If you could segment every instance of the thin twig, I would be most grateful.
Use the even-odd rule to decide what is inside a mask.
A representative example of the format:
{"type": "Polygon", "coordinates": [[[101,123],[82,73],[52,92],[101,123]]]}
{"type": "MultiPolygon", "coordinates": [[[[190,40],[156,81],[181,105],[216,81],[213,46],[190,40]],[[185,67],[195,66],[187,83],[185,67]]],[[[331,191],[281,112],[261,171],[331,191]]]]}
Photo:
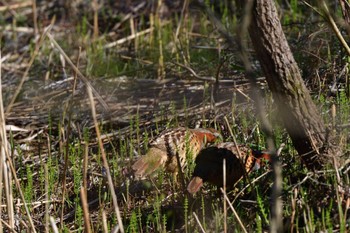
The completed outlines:
{"type": "Polygon", "coordinates": [[[228,130],[231,136],[234,143],[236,149],[238,153],[238,155],[240,159],[243,158],[239,148],[235,137],[232,130],[227,117],[225,115],[224,118],[226,124],[228,128],[228,130]]]}
{"type": "MultiPolygon", "coordinates": [[[[7,145],[5,144],[4,140],[1,140],[2,142],[0,154],[0,181],[2,184],[3,180],[3,174],[2,169],[5,168],[5,163],[4,163],[6,156],[5,152],[6,153],[5,149],[7,145]]],[[[0,114],[1,118],[0,119],[1,121],[5,120],[5,118],[2,113],[3,112],[2,89],[2,59],[1,46],[0,48],[0,112],[1,110],[0,114]]],[[[5,135],[2,134],[6,133],[6,122],[0,122],[1,126],[1,131],[0,133],[2,139],[5,135]]],[[[0,200],[3,200],[2,196],[2,192],[3,188],[1,186],[0,189],[0,200]]],[[[0,233],[4,232],[3,231],[2,220],[0,223],[0,233]]],[[[2,216],[2,209],[0,206],[0,216],[2,216]]]]}
{"type": "Polygon", "coordinates": [[[103,144],[101,138],[99,127],[97,120],[95,106],[92,93],[92,90],[90,86],[87,86],[87,90],[89,98],[91,105],[91,110],[94,123],[99,146],[103,163],[104,167],[106,170],[106,174],[113,202],[113,203],[119,226],[119,230],[123,233],[124,233],[124,229],[118,204],[117,199],[117,198],[114,187],[113,182],[110,171],[105,152],[103,144]]]}
{"type": "Polygon", "coordinates": [[[34,29],[29,27],[13,27],[13,25],[2,25],[4,26],[0,26],[0,30],[3,32],[8,32],[6,31],[13,32],[18,32],[30,34],[34,33],[34,29]]]}
{"type": "MultiPolygon", "coordinates": [[[[61,218],[61,230],[62,230],[64,226],[63,222],[64,210],[65,201],[66,185],[66,175],[68,167],[68,160],[70,145],[70,140],[71,122],[73,110],[73,105],[72,105],[76,87],[77,79],[77,72],[75,72],[74,75],[74,82],[72,88],[72,93],[64,109],[65,109],[64,112],[68,112],[68,124],[67,128],[65,145],[64,164],[63,172],[62,189],[62,197],[61,218]]],[[[81,48],[79,48],[79,52],[77,62],[77,66],[79,66],[80,56],[81,52],[81,48]]],[[[65,63],[63,58],[62,60],[62,64],[63,70],[65,67],[65,63]]],[[[65,117],[65,113],[62,120],[62,122],[64,122],[65,117]]]]}
{"type": "Polygon", "coordinates": [[[49,198],[49,179],[48,170],[48,166],[46,163],[44,166],[45,185],[45,202],[46,200],[45,207],[45,226],[46,232],[49,232],[49,223],[50,219],[49,212],[49,203],[50,205],[49,198]]]}
{"type": "MultiPolygon", "coordinates": [[[[224,233],[227,233],[227,210],[226,201],[225,199],[223,200],[224,204],[223,202],[224,220],[224,233]]],[[[223,159],[223,193],[226,193],[226,159],[223,159]]]]}
{"type": "MultiPolygon", "coordinates": [[[[83,167],[83,187],[84,187],[86,191],[88,187],[87,182],[87,177],[88,163],[89,147],[89,145],[87,141],[85,144],[84,150],[83,167]]],[[[86,194],[87,196],[87,193],[86,194]]]]}
{"type": "Polygon", "coordinates": [[[85,227],[84,232],[89,233],[91,233],[91,228],[89,214],[89,209],[87,201],[87,197],[86,192],[88,191],[84,188],[86,187],[81,187],[80,193],[82,205],[83,208],[84,222],[85,227]]]}
{"type": "Polygon", "coordinates": [[[30,214],[30,212],[28,208],[28,204],[27,204],[22,190],[18,179],[16,173],[16,171],[14,167],[10,156],[6,154],[6,156],[7,162],[12,173],[13,177],[14,180],[19,193],[22,201],[23,201],[25,210],[31,227],[32,232],[36,232],[35,228],[34,223],[30,214]]]}
{"type": "Polygon", "coordinates": [[[298,190],[296,187],[293,192],[293,198],[292,196],[291,206],[292,210],[290,222],[291,226],[291,231],[289,232],[294,232],[294,222],[296,214],[296,205],[298,194],[298,190]]]}
{"type": "Polygon", "coordinates": [[[54,218],[51,216],[50,217],[50,221],[52,228],[52,229],[54,233],[59,233],[59,231],[56,225],[54,218]]]}
{"type": "Polygon", "coordinates": [[[0,6],[0,12],[9,10],[13,10],[15,9],[27,7],[32,5],[32,1],[28,0],[30,1],[27,1],[23,2],[5,6],[0,6]]]}
{"type": "Polygon", "coordinates": [[[281,232],[283,228],[282,213],[283,208],[282,197],[281,199],[282,191],[282,168],[281,163],[278,158],[278,157],[282,150],[285,144],[281,144],[280,148],[278,149],[276,153],[272,153],[272,166],[274,178],[274,181],[272,189],[271,200],[271,232],[281,232]]]}
{"type": "MultiPolygon", "coordinates": [[[[7,230],[10,230],[11,232],[18,233],[12,228],[11,227],[7,222],[6,222],[2,219],[0,219],[0,225],[3,224],[9,229],[7,230]]],[[[2,232],[3,230],[1,227],[0,231],[2,232]]]]}
{"type": "Polygon", "coordinates": [[[200,228],[202,232],[202,233],[206,233],[201,223],[200,224],[200,219],[199,221],[198,217],[194,211],[193,213],[194,217],[200,228]]]}
{"type": "Polygon", "coordinates": [[[216,82],[216,79],[213,77],[203,77],[198,75],[191,67],[181,64],[177,62],[173,62],[174,64],[186,69],[196,78],[200,80],[205,81],[216,82]]]}
{"type": "Polygon", "coordinates": [[[97,98],[97,99],[107,112],[108,110],[109,112],[109,108],[108,106],[101,96],[95,89],[90,82],[80,71],[74,64],[71,60],[59,45],[50,33],[47,33],[47,37],[49,38],[52,43],[69,64],[73,70],[77,73],[79,78],[83,81],[86,86],[90,87],[92,91],[97,98]]]}
{"type": "Polygon", "coordinates": [[[248,184],[242,189],[240,191],[236,196],[232,202],[232,204],[236,201],[241,194],[253,184],[255,183],[271,172],[271,170],[270,170],[268,171],[267,171],[251,181],[250,182],[249,184],[248,184]]]}
{"type": "Polygon", "coordinates": [[[128,20],[132,17],[135,17],[133,13],[134,12],[137,12],[146,5],[147,2],[145,1],[141,1],[143,2],[140,2],[137,6],[133,7],[133,11],[132,13],[129,13],[125,15],[122,19],[118,20],[119,22],[114,26],[109,34],[110,37],[112,35],[110,34],[117,32],[120,26],[122,25],[128,20]]]}
{"type": "Polygon", "coordinates": [[[106,213],[103,208],[102,211],[102,221],[103,231],[104,233],[108,233],[109,231],[108,232],[108,227],[106,213]]]}
{"type": "MultiPolygon", "coordinates": [[[[60,203],[62,202],[61,199],[55,200],[55,199],[53,200],[36,201],[27,203],[18,202],[13,205],[16,207],[21,207],[25,205],[25,204],[27,205],[34,206],[30,208],[37,208],[44,204],[47,205],[45,204],[60,203]]],[[[6,208],[8,206],[3,204],[1,205],[0,205],[2,208],[6,208]]]]}
{"type": "Polygon", "coordinates": [[[94,19],[93,23],[94,21],[93,30],[93,39],[94,41],[97,40],[99,34],[98,17],[98,4],[97,0],[93,0],[92,3],[92,7],[94,14],[94,19]]]}
{"type": "Polygon", "coordinates": [[[158,61],[157,75],[160,80],[164,79],[166,74],[164,62],[163,47],[162,26],[161,28],[161,19],[159,15],[159,10],[163,2],[162,0],[158,0],[157,9],[157,14],[155,15],[155,19],[157,30],[158,48],[158,52],[159,56],[158,61]]]}
{"type": "Polygon", "coordinates": [[[38,45],[35,49],[33,54],[25,71],[22,76],[22,78],[16,90],[11,99],[6,109],[5,114],[8,114],[11,110],[11,109],[21,90],[25,81],[26,81],[29,71],[35,59],[39,52],[39,50],[44,41],[44,40],[49,33],[55,21],[55,17],[54,17],[51,22],[51,23],[44,31],[40,38],[38,45]]]}
{"type": "MultiPolygon", "coordinates": [[[[6,125],[5,118],[3,113],[3,109],[2,90],[2,59],[1,46],[0,49],[0,117],[1,123],[0,121],[1,127],[1,138],[7,137],[4,135],[6,132],[6,125]]],[[[0,140],[2,141],[0,159],[0,182],[3,182],[3,174],[2,169],[5,168],[6,151],[7,145],[5,142],[6,138],[5,140],[0,140]]],[[[0,187],[0,200],[4,200],[2,198],[2,187],[0,187]]],[[[0,231],[1,233],[3,232],[2,221],[0,223],[0,231]]],[[[2,209],[0,206],[0,216],[2,216],[2,209]]],[[[10,229],[12,228],[11,226],[10,229]]]]}
{"type": "Polygon", "coordinates": [[[234,213],[234,217],[235,216],[243,231],[243,232],[247,233],[247,231],[244,226],[240,218],[235,210],[226,194],[226,192],[222,189],[224,188],[220,188],[220,189],[223,194],[225,199],[229,205],[229,206],[233,212],[234,213]]]}
{"type": "Polygon", "coordinates": [[[187,17],[187,11],[189,3],[189,2],[190,1],[186,0],[183,2],[183,6],[182,8],[180,17],[178,22],[177,27],[175,34],[175,42],[178,42],[179,41],[179,37],[178,39],[180,32],[180,30],[183,24],[185,17],[186,15],[187,17]]]}
{"type": "Polygon", "coordinates": [[[123,38],[111,43],[104,45],[104,47],[102,48],[106,49],[114,47],[118,45],[120,45],[131,40],[136,39],[134,38],[139,37],[152,32],[154,30],[153,26],[152,28],[149,28],[143,31],[139,32],[136,33],[127,37],[123,38]]]}
{"type": "Polygon", "coordinates": [[[326,15],[321,15],[325,17],[331,28],[334,32],[340,42],[341,43],[348,54],[349,56],[350,54],[350,48],[336,24],[333,18],[330,13],[327,5],[324,0],[321,0],[319,3],[321,4],[321,8],[325,14],[326,15]]]}
{"type": "MultiPolygon", "coordinates": [[[[1,48],[0,50],[0,123],[1,153],[0,158],[2,167],[0,167],[1,174],[4,171],[5,187],[5,191],[7,190],[6,195],[7,193],[8,209],[9,225],[14,229],[14,212],[13,208],[12,185],[12,180],[14,180],[17,189],[20,195],[22,202],[26,203],[19,181],[17,177],[15,168],[14,168],[10,154],[8,150],[11,147],[7,139],[7,136],[5,128],[5,117],[2,96],[2,91],[1,68],[1,48]]],[[[24,205],[30,225],[32,229],[32,232],[36,232],[34,224],[27,204],[24,205]]]]}
{"type": "MultiPolygon", "coordinates": [[[[39,33],[37,18],[37,13],[36,0],[32,0],[32,6],[33,16],[34,32],[34,38],[36,38],[36,37],[39,33]]],[[[37,42],[36,44],[36,48],[38,46],[37,42]]]]}

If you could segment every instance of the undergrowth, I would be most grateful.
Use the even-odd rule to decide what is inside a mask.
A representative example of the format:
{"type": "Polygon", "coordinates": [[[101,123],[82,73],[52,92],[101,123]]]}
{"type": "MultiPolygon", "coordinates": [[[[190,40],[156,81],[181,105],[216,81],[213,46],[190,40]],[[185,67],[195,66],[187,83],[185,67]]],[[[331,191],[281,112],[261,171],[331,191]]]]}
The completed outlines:
{"type": "MultiPolygon", "coordinates": [[[[127,5],[103,6],[99,8],[102,35],[96,40],[92,39],[93,22],[88,13],[92,9],[83,1],[80,14],[85,17],[76,17],[64,6],[58,6],[62,11],[72,15],[72,20],[59,17],[52,32],[59,44],[74,62],[80,59],[79,68],[109,103],[109,112],[99,107],[99,123],[122,218],[125,232],[203,232],[222,232],[224,228],[224,211],[228,213],[226,222],[229,232],[265,232],[269,230],[270,220],[270,197],[273,180],[271,168],[267,165],[247,176],[227,193],[239,218],[234,215],[231,208],[223,209],[223,196],[217,188],[205,183],[203,190],[191,197],[177,178],[160,170],[144,180],[138,180],[133,177],[131,166],[137,157],[146,153],[150,141],[165,129],[179,126],[194,127],[213,127],[221,131],[225,141],[237,140],[239,144],[250,144],[265,148],[266,140],[249,97],[250,85],[241,80],[242,74],[237,57],[237,48],[228,48],[206,16],[189,6],[182,13],[182,6],[170,7],[164,16],[152,9],[145,7],[130,18],[125,16],[130,10],[127,5]],[[229,86],[216,89],[212,81],[203,81],[199,77],[212,77],[232,81],[229,86]],[[127,38],[134,32],[141,32],[148,29],[152,30],[132,39],[127,38]],[[223,105],[217,105],[218,99],[228,101],[223,105]],[[126,10],[123,15],[112,9],[126,10]],[[117,45],[109,47],[114,41],[119,41],[117,45]],[[225,87],[230,91],[223,94],[225,87]],[[239,221],[243,223],[244,229],[240,226],[239,221]]],[[[66,78],[77,76],[68,66],[51,42],[47,39],[43,44],[30,72],[31,76],[18,99],[18,107],[8,114],[6,124],[15,124],[31,133],[11,133],[11,155],[18,179],[37,231],[48,231],[51,227],[49,216],[62,232],[86,232],[80,187],[85,187],[89,208],[89,220],[93,232],[110,231],[119,227],[101,156],[101,151],[91,119],[90,107],[80,81],[73,87],[73,81],[66,78]],[[61,107],[68,102],[75,90],[75,100],[71,102],[68,115],[61,107]],[[45,89],[48,83],[58,85],[51,89],[45,89]],[[87,168],[83,162],[87,155],[87,168]]],[[[349,142],[350,88],[347,70],[348,58],[339,62],[339,53],[331,48],[340,48],[339,44],[333,45],[335,36],[323,32],[324,26],[302,27],[301,37],[295,37],[296,29],[294,25],[303,20],[307,21],[305,14],[316,16],[312,10],[296,1],[278,1],[282,10],[281,15],[287,36],[291,36],[291,46],[298,51],[307,51],[310,56],[296,52],[296,57],[306,75],[305,80],[322,112],[323,119],[337,137],[337,145],[342,148],[342,166],[336,169],[331,165],[325,170],[310,172],[302,164],[287,133],[278,126],[280,119],[265,83],[261,86],[268,118],[274,125],[274,140],[277,147],[283,146],[279,159],[283,167],[283,219],[286,232],[346,232],[350,223],[348,210],[350,206],[349,181],[349,142]],[[320,30],[320,37],[314,37],[307,46],[302,42],[315,30],[320,30]],[[329,91],[330,77],[336,78],[336,90],[329,91]]],[[[33,54],[36,42],[18,30],[8,31],[4,30],[1,35],[2,58],[10,54],[9,62],[4,64],[3,82],[7,82],[8,90],[13,91],[16,87],[10,78],[20,76],[14,67],[18,66],[16,59],[27,59],[33,54]],[[15,57],[11,57],[13,46],[18,47],[15,57]],[[10,41],[16,37],[16,46],[10,41]]],[[[223,4],[216,5],[206,1],[217,14],[224,25],[232,31],[236,30],[237,22],[236,16],[232,16],[231,6],[223,4]]],[[[16,18],[8,11],[0,17],[0,25],[33,28],[29,17],[19,10],[16,18]]],[[[16,229],[25,231],[30,229],[19,192],[14,187],[13,198],[17,218],[16,229]]],[[[189,165],[184,173],[185,185],[189,182],[194,166],[191,145],[187,142],[189,165]]],[[[10,205],[3,196],[2,205],[2,219],[7,222],[6,209],[10,205]]],[[[46,9],[46,0],[37,9],[42,12],[46,9]]],[[[43,31],[45,15],[38,18],[43,31]]],[[[10,98],[10,94],[3,90],[4,96],[10,98]]]]}

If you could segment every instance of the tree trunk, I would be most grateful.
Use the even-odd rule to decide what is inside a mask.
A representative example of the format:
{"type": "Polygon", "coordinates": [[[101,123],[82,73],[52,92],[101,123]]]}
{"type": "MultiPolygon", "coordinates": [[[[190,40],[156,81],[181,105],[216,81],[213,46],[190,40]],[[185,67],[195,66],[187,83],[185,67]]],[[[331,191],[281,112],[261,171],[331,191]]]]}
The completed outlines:
{"type": "Polygon", "coordinates": [[[276,104],[284,126],[289,134],[296,149],[304,162],[309,169],[317,169],[323,166],[327,160],[325,159],[329,152],[327,144],[328,140],[328,131],[324,123],[320,113],[313,102],[311,97],[303,81],[296,62],[295,61],[281,26],[273,0],[255,0],[252,8],[251,19],[251,23],[249,27],[249,33],[255,49],[257,57],[260,62],[268,84],[276,104]]]}

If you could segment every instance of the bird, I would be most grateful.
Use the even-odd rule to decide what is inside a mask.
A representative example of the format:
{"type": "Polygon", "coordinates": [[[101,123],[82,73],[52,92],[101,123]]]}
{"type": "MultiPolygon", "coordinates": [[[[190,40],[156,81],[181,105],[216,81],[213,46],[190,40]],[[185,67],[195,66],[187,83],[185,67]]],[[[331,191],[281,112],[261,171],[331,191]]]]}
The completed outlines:
{"type": "Polygon", "coordinates": [[[270,154],[267,152],[256,150],[252,150],[249,146],[243,145],[238,145],[236,148],[236,144],[232,142],[226,142],[224,143],[220,143],[215,146],[208,147],[200,151],[195,160],[195,166],[191,180],[187,186],[187,190],[190,194],[194,194],[200,190],[204,182],[207,182],[219,187],[223,187],[223,160],[226,159],[226,187],[233,187],[237,181],[238,181],[245,175],[255,169],[257,169],[263,164],[264,160],[270,161],[270,154]],[[237,147],[240,149],[238,153],[237,147]]]}
{"type": "Polygon", "coordinates": [[[178,163],[180,164],[182,171],[187,164],[187,158],[192,157],[193,161],[197,155],[208,143],[212,143],[221,138],[221,134],[216,130],[212,128],[206,128],[208,129],[200,128],[193,129],[182,127],[167,129],[159,134],[156,138],[149,143],[149,149],[147,153],[136,161],[132,166],[132,168],[136,177],[143,177],[152,173],[160,168],[165,168],[166,171],[176,175],[178,171],[178,163]],[[177,157],[179,158],[179,163],[177,157]]]}

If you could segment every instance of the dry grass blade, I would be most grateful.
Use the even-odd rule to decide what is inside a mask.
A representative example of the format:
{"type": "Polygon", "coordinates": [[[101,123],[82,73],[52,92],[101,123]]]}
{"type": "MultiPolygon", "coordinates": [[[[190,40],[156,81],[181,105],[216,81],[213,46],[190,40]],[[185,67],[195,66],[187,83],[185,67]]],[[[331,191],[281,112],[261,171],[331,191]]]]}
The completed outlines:
{"type": "MultiPolygon", "coordinates": [[[[33,28],[25,27],[15,27],[15,28],[11,25],[6,25],[4,26],[0,26],[0,30],[3,32],[11,31],[12,32],[17,32],[29,34],[33,34],[34,32],[33,28]]],[[[19,66],[17,67],[21,67],[23,66],[19,66]]]]}
{"type": "Polygon", "coordinates": [[[101,96],[95,89],[90,82],[80,71],[74,64],[71,60],[59,45],[50,33],[47,33],[47,37],[49,38],[52,43],[56,48],[69,64],[74,71],[75,72],[77,73],[79,77],[84,83],[86,85],[89,87],[97,98],[97,99],[107,112],[108,110],[109,112],[109,108],[107,104],[103,99],[101,96]]]}
{"type": "Polygon", "coordinates": [[[183,23],[185,18],[187,14],[189,2],[188,0],[185,0],[183,4],[182,10],[181,11],[180,20],[179,20],[177,28],[175,34],[175,39],[177,43],[179,40],[179,36],[182,26],[183,28],[183,23]]]}
{"type": "Polygon", "coordinates": [[[272,153],[272,164],[274,179],[273,188],[272,186],[271,203],[271,221],[270,232],[280,232],[283,228],[283,222],[282,217],[283,205],[281,197],[282,193],[282,168],[281,163],[278,158],[278,157],[284,145],[283,143],[278,150],[277,153],[272,153]]]}
{"type": "Polygon", "coordinates": [[[193,214],[195,218],[195,219],[199,226],[202,232],[202,233],[206,233],[203,227],[198,218],[198,217],[194,211],[193,214]]]}
{"type": "MultiPolygon", "coordinates": [[[[3,160],[4,162],[6,157],[5,153],[5,149],[4,145],[1,145],[0,164],[0,169],[1,171],[4,165],[3,160]]],[[[1,104],[0,108],[2,108],[2,79],[1,74],[2,66],[2,62],[1,49],[0,51],[0,92],[1,104]]],[[[0,128],[1,126],[1,132],[3,132],[5,130],[2,128],[6,126],[5,122],[0,122],[1,123],[0,128]]],[[[3,174],[4,173],[0,172],[0,181],[1,185],[3,181],[3,174]]],[[[0,221],[0,233],[4,232],[3,231],[2,221],[0,221]]],[[[2,188],[0,188],[0,200],[2,200],[2,188]]],[[[0,206],[0,216],[2,216],[2,209],[0,206]]],[[[3,120],[2,113],[4,111],[1,111],[1,118],[0,120],[3,120]]],[[[4,141],[2,140],[1,140],[2,142],[4,141]]]]}
{"type": "MultiPolygon", "coordinates": [[[[23,2],[10,5],[0,6],[0,12],[10,10],[14,10],[20,8],[27,7],[32,5],[32,1],[30,0],[23,2]]],[[[3,0],[2,3],[4,2],[3,0]]]]}
{"type": "MultiPolygon", "coordinates": [[[[9,220],[10,229],[14,229],[14,214],[13,203],[14,203],[12,195],[12,178],[14,179],[15,183],[20,195],[22,202],[25,203],[24,207],[33,232],[36,232],[33,221],[30,214],[27,204],[20,186],[19,181],[17,178],[16,171],[12,163],[12,159],[11,158],[8,149],[11,147],[7,139],[5,117],[3,104],[2,93],[1,65],[2,64],[1,59],[1,50],[0,52],[0,130],[1,146],[0,171],[4,172],[4,174],[1,172],[0,178],[2,178],[0,182],[2,182],[4,178],[4,184],[7,200],[7,209],[9,220]]],[[[0,189],[0,197],[2,201],[2,189],[0,189]]]]}
{"type": "Polygon", "coordinates": [[[11,100],[6,109],[6,112],[4,113],[8,114],[11,110],[11,109],[21,90],[25,81],[26,81],[29,71],[33,63],[39,52],[39,50],[44,40],[49,33],[55,21],[55,18],[53,18],[50,25],[46,28],[41,36],[37,46],[36,47],[33,54],[25,71],[22,76],[22,78],[14,94],[11,99],[11,100]]]}
{"type": "Polygon", "coordinates": [[[350,24],[350,14],[349,16],[350,12],[349,11],[350,7],[350,3],[348,1],[344,0],[339,0],[341,7],[343,15],[344,18],[347,23],[350,24]]]}
{"type": "Polygon", "coordinates": [[[343,46],[348,54],[350,54],[350,48],[347,43],[339,29],[336,24],[330,12],[329,11],[328,7],[324,0],[322,0],[318,2],[320,5],[321,10],[319,10],[315,7],[310,4],[306,1],[302,1],[304,4],[312,9],[321,16],[325,18],[325,19],[329,24],[331,28],[332,29],[339,40],[340,42],[343,46]]]}
{"type": "MultiPolygon", "coordinates": [[[[32,0],[32,5],[33,15],[34,31],[35,36],[37,36],[39,32],[38,25],[37,17],[37,13],[36,0],[32,0]]],[[[37,48],[37,43],[36,46],[37,48]]]]}
{"type": "Polygon", "coordinates": [[[335,34],[339,40],[340,42],[343,46],[348,54],[349,56],[350,54],[350,48],[336,24],[330,12],[329,11],[328,7],[324,0],[321,0],[319,3],[321,4],[321,8],[325,14],[325,17],[328,22],[330,25],[335,34]]]}
{"type": "Polygon", "coordinates": [[[111,175],[104,148],[101,138],[99,127],[97,120],[95,106],[91,88],[88,85],[87,90],[88,94],[91,105],[91,109],[96,133],[98,140],[99,147],[101,152],[102,159],[104,167],[106,170],[106,174],[113,202],[114,207],[118,222],[121,233],[124,233],[124,229],[123,224],[120,213],[116,195],[111,175]]]}
{"type": "MultiPolygon", "coordinates": [[[[227,210],[226,201],[224,198],[223,202],[224,220],[224,232],[227,233],[227,210]]],[[[226,192],[226,159],[224,159],[223,162],[223,190],[225,194],[226,192]]]]}
{"type": "Polygon", "coordinates": [[[89,210],[87,202],[87,185],[88,187],[87,180],[88,161],[88,154],[89,150],[88,145],[88,141],[87,143],[86,141],[84,150],[83,167],[83,186],[81,190],[81,195],[83,206],[84,212],[85,230],[87,232],[91,232],[90,222],[89,215],[89,210]]]}
{"type": "Polygon", "coordinates": [[[226,200],[234,214],[234,215],[239,223],[243,231],[243,232],[247,233],[247,231],[244,226],[240,218],[235,210],[226,194],[226,192],[222,189],[224,188],[220,188],[220,189],[224,196],[225,201],[226,200]]]}
{"type": "Polygon", "coordinates": [[[293,195],[291,203],[292,210],[290,222],[291,224],[291,231],[289,232],[294,232],[294,221],[295,221],[297,205],[296,206],[298,195],[298,190],[296,187],[293,192],[293,195]]]}
{"type": "Polygon", "coordinates": [[[106,213],[103,209],[102,211],[102,219],[103,231],[104,233],[108,233],[108,227],[106,213]]]}
{"type": "Polygon", "coordinates": [[[350,208],[350,197],[348,198],[347,199],[345,207],[344,219],[347,219],[347,214],[350,208]]]}
{"type": "Polygon", "coordinates": [[[87,192],[85,188],[83,187],[81,187],[80,193],[83,210],[84,218],[85,229],[84,232],[89,233],[91,233],[91,228],[90,224],[89,211],[87,200],[86,192],[87,192]]]}
{"type": "Polygon", "coordinates": [[[139,32],[138,32],[129,36],[125,38],[123,38],[105,45],[104,48],[106,49],[114,47],[118,45],[120,45],[124,43],[134,39],[136,38],[147,34],[153,32],[154,28],[149,28],[143,31],[139,32]]]}
{"type": "MultiPolygon", "coordinates": [[[[6,146],[3,139],[2,141],[0,159],[0,170],[2,171],[3,165],[4,167],[4,162],[6,158],[5,151],[6,146]]],[[[1,103],[0,107],[1,109],[3,108],[2,99],[2,79],[1,74],[2,66],[1,68],[2,62],[1,49],[0,51],[0,93],[1,103]]],[[[4,130],[5,124],[6,126],[5,122],[0,122],[1,123],[0,128],[1,126],[1,137],[4,135],[2,135],[4,131],[7,132],[4,130]]],[[[2,185],[3,179],[3,173],[4,172],[0,172],[0,181],[2,185]]],[[[2,225],[3,221],[0,221],[0,232],[2,233],[3,231],[3,227],[2,225]]],[[[0,116],[1,116],[0,120],[3,121],[4,119],[2,112],[4,112],[1,110],[0,116]]],[[[4,189],[0,188],[0,200],[2,200],[2,190],[4,189]]],[[[2,216],[2,209],[0,205],[0,216],[2,216]]]]}
{"type": "MultiPolygon", "coordinates": [[[[88,164],[89,145],[88,142],[85,142],[84,152],[83,165],[83,188],[84,186],[85,190],[87,190],[88,184],[87,180],[88,164]]],[[[87,193],[86,194],[87,196],[87,193]]]]}
{"type": "MultiPolygon", "coordinates": [[[[74,78],[74,83],[72,89],[72,94],[66,106],[65,107],[65,111],[69,112],[68,113],[68,120],[67,135],[65,145],[66,151],[65,149],[64,160],[63,176],[62,185],[62,199],[61,218],[61,226],[63,230],[63,226],[64,206],[65,202],[66,182],[66,174],[68,167],[68,160],[70,140],[71,129],[72,109],[72,103],[76,87],[77,74],[75,71],[74,78]]],[[[79,49],[79,53],[77,62],[77,66],[79,65],[80,57],[80,53],[81,51],[79,49]]],[[[61,120],[64,122],[64,119],[61,120]]],[[[86,185],[83,186],[86,188],[86,185]]]]}
{"type": "Polygon", "coordinates": [[[157,8],[157,12],[155,16],[155,20],[157,27],[156,25],[157,30],[158,40],[159,45],[158,46],[159,52],[158,67],[157,72],[158,70],[158,79],[162,80],[163,79],[165,78],[166,74],[164,62],[163,45],[162,29],[161,24],[161,19],[159,14],[160,8],[163,3],[163,1],[162,0],[158,0],[157,8]]]}
{"type": "Polygon", "coordinates": [[[59,231],[56,225],[54,218],[51,216],[50,217],[50,221],[52,228],[52,229],[54,233],[59,233],[59,231]]]}
{"type": "Polygon", "coordinates": [[[243,189],[242,188],[240,192],[236,194],[236,196],[232,202],[231,204],[233,204],[244,191],[250,187],[250,186],[258,181],[271,172],[272,171],[268,171],[264,173],[258,177],[249,182],[249,184],[247,184],[243,189]]]}
{"type": "MultiPolygon", "coordinates": [[[[16,233],[16,231],[9,226],[11,225],[7,225],[9,224],[2,219],[0,219],[0,225],[2,226],[3,223],[11,233],[12,232],[16,233]]],[[[1,227],[0,231],[2,232],[3,230],[1,227]]]]}
{"type": "Polygon", "coordinates": [[[93,0],[91,4],[92,4],[92,8],[94,13],[94,17],[93,32],[93,39],[95,40],[97,39],[99,34],[98,17],[98,4],[97,0],[93,0]]]}
{"type": "Polygon", "coordinates": [[[203,77],[198,75],[191,67],[181,64],[177,62],[172,62],[176,65],[186,69],[187,70],[196,78],[203,81],[216,82],[216,79],[213,77],[203,77]]]}
{"type": "Polygon", "coordinates": [[[243,158],[243,157],[237,143],[236,138],[233,133],[232,129],[226,116],[224,118],[225,122],[227,125],[229,131],[234,143],[236,149],[238,153],[239,158],[243,158]]]}
{"type": "Polygon", "coordinates": [[[49,209],[50,205],[49,198],[49,178],[48,167],[46,163],[44,166],[45,184],[45,201],[46,199],[45,208],[45,231],[48,232],[49,232],[49,226],[50,222],[49,209]]]}

